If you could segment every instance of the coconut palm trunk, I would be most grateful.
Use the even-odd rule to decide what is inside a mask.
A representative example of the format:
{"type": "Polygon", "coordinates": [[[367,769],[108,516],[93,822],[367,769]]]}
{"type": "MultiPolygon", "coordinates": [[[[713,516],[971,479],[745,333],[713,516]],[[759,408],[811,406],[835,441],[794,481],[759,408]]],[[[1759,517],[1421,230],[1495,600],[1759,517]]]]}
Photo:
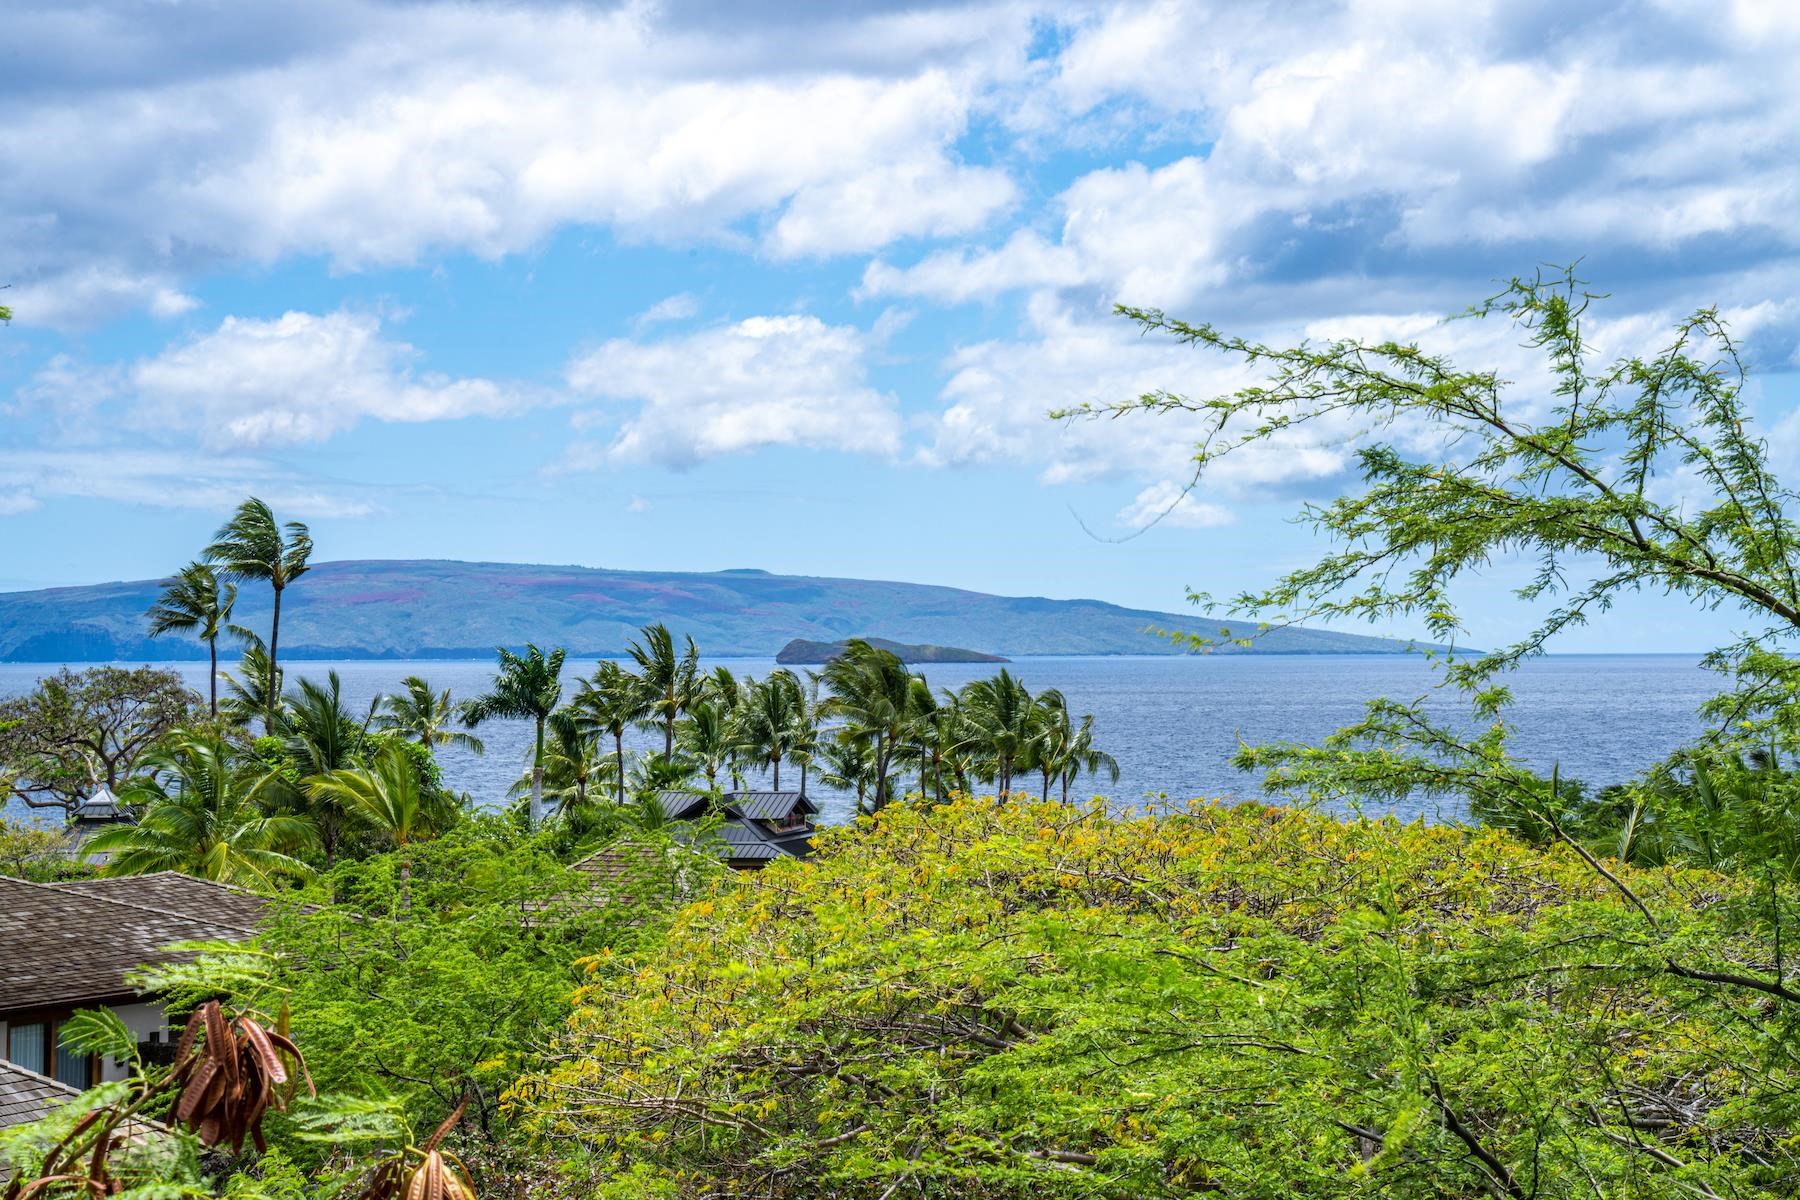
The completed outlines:
{"type": "Polygon", "coordinates": [[[533,829],[541,828],[543,815],[543,790],[545,737],[545,716],[540,714],[536,720],[536,739],[534,760],[532,774],[532,788],[529,814],[530,824],[533,829]]]}

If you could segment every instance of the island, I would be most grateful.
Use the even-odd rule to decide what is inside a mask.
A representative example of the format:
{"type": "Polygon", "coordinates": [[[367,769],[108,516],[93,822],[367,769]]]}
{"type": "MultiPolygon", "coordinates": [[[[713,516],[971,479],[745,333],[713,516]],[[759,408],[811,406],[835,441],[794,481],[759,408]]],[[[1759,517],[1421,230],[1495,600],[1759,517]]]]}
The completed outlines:
{"type": "MultiPolygon", "coordinates": [[[[872,646],[892,652],[905,664],[964,663],[1008,663],[1010,659],[1000,656],[956,647],[922,644],[906,644],[884,639],[871,637],[863,639],[872,646]]],[[[821,664],[841,655],[846,650],[847,640],[825,642],[796,638],[787,643],[776,656],[777,663],[784,665],[802,665],[821,664]]]]}

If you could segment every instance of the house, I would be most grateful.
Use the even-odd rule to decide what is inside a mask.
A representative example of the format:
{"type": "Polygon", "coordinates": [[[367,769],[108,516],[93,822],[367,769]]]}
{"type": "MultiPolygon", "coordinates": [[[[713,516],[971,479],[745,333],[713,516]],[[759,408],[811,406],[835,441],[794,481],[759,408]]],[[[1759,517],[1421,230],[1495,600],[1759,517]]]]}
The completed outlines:
{"type": "MultiPolygon", "coordinates": [[[[64,844],[64,851],[70,859],[79,859],[82,846],[94,835],[121,824],[128,823],[130,819],[126,807],[109,788],[102,784],[73,811],[70,818],[64,844]]],[[[94,865],[103,865],[108,855],[100,854],[87,860],[94,865]]]]}
{"type": "Polygon", "coordinates": [[[734,869],[755,870],[783,857],[804,858],[810,855],[817,806],[802,793],[787,791],[747,791],[713,794],[664,791],[656,797],[667,821],[695,822],[715,814],[719,815],[717,854],[734,869]]]}
{"type": "Polygon", "coordinates": [[[139,994],[125,977],[139,967],[179,960],[166,948],[172,943],[207,940],[242,941],[254,936],[265,915],[267,901],[243,890],[170,872],[149,875],[37,883],[0,876],[0,946],[4,946],[8,964],[0,973],[0,1060],[78,1089],[125,1076],[126,1065],[78,1055],[60,1046],[59,1028],[76,1010],[99,1007],[114,1009],[153,1059],[171,1042],[168,1015],[157,997],[139,994]]]}

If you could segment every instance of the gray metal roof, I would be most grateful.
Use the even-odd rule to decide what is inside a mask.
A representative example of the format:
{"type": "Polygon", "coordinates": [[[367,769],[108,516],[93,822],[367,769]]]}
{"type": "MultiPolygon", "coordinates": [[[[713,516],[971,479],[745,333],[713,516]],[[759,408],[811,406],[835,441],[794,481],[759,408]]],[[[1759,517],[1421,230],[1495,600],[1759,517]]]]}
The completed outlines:
{"type": "Polygon", "coordinates": [[[705,794],[680,791],[662,791],[657,794],[656,799],[663,812],[664,818],[670,820],[689,819],[704,812],[710,807],[711,797],[705,794]]]}
{"type": "Polygon", "coordinates": [[[798,811],[803,815],[811,815],[819,810],[809,799],[796,791],[744,791],[727,793],[724,802],[740,816],[752,820],[786,820],[798,811]]]}

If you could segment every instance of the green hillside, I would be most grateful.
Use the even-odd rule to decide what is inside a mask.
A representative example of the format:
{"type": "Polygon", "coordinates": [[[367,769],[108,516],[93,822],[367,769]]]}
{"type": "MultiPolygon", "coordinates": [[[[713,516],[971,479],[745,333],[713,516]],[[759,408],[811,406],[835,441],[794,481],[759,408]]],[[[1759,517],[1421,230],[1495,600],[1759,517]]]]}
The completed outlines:
{"type": "MultiPolygon", "coordinates": [[[[485,658],[496,645],[518,646],[528,641],[565,646],[578,657],[620,653],[642,624],[659,621],[694,637],[709,655],[772,656],[793,638],[827,642],[871,634],[901,642],[976,647],[1005,656],[1176,653],[1152,628],[1202,629],[1215,634],[1218,624],[1191,613],[1137,611],[1097,601],[997,596],[945,587],[896,582],[787,576],[752,570],[699,573],[625,571],[523,564],[382,560],[320,563],[284,596],[281,646],[286,658],[485,658]]],[[[199,644],[179,638],[147,640],[142,615],[159,590],[158,580],[137,581],[0,594],[0,661],[157,660],[203,656],[199,644]]],[[[1406,642],[1304,629],[1282,629],[1259,640],[1253,653],[1401,652],[1406,642]]],[[[245,585],[235,619],[252,627],[266,627],[269,604],[267,589],[245,585]]]]}

